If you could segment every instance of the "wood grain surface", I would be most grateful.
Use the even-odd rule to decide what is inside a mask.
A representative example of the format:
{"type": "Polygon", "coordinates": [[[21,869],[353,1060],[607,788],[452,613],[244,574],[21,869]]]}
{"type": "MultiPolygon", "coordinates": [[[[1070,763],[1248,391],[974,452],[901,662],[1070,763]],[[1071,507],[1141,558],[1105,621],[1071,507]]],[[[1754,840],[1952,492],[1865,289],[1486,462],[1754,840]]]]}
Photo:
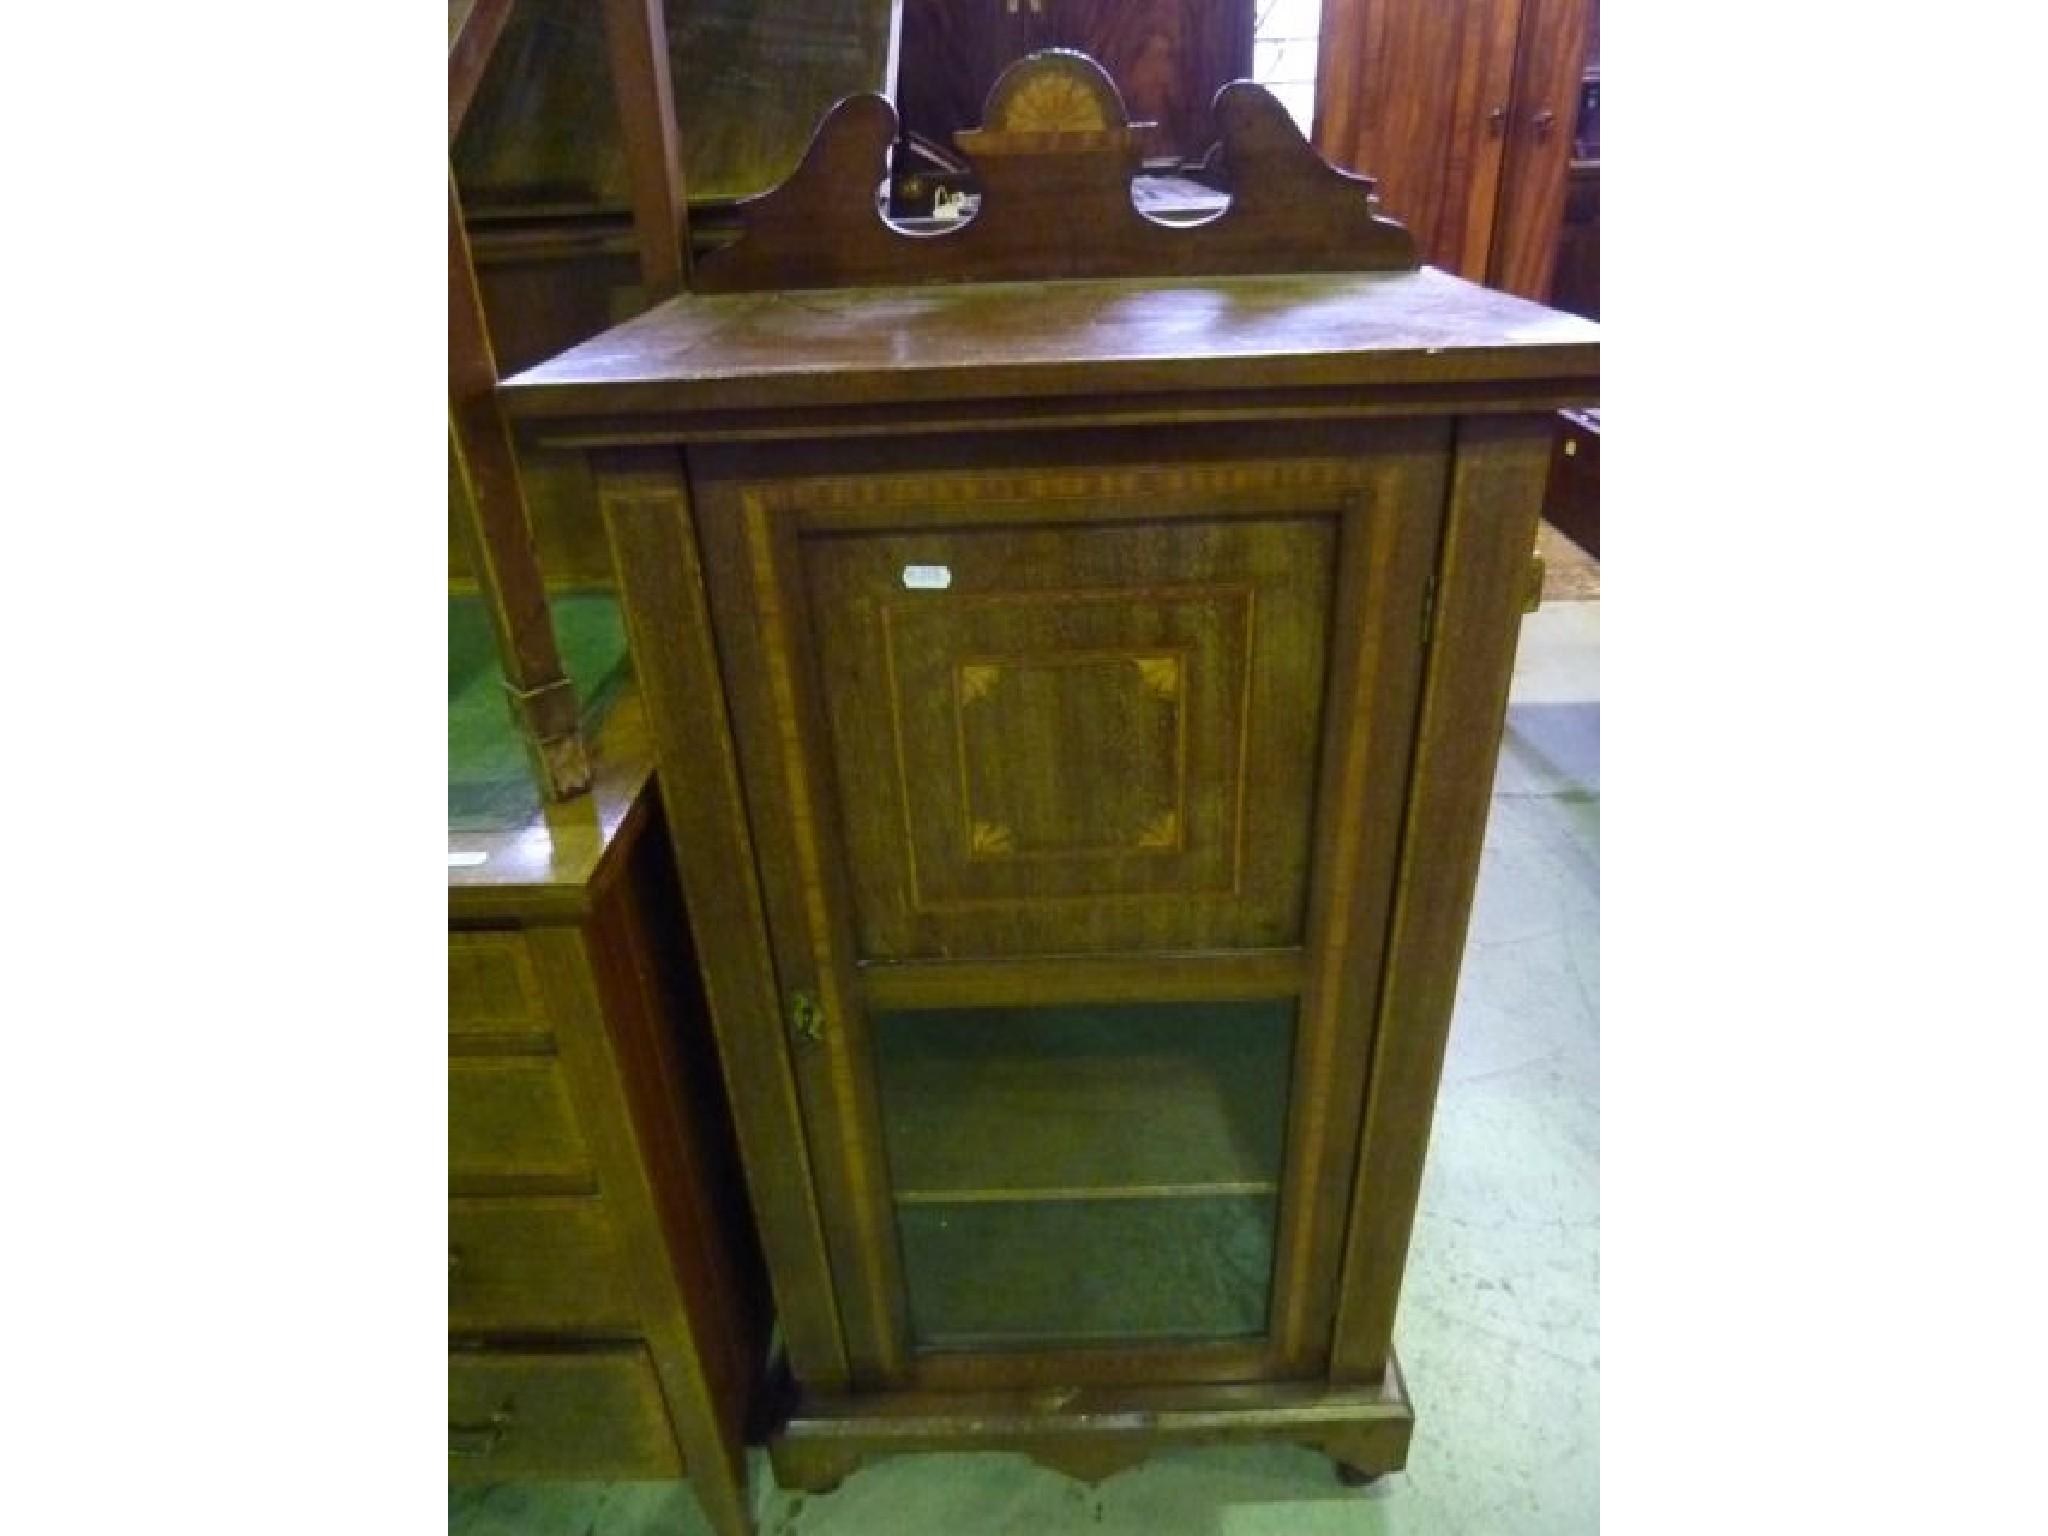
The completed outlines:
{"type": "Polygon", "coordinates": [[[882,180],[899,126],[894,107],[878,94],[848,98],[829,113],[798,170],[775,190],[738,206],[739,239],[702,259],[693,286],[704,292],[1005,280],[1294,271],[1386,271],[1415,267],[1415,247],[1402,225],[1379,215],[1371,180],[1334,169],[1313,151],[1280,101],[1264,88],[1243,80],[1224,87],[1214,104],[1231,199],[1222,212],[1198,222],[1168,224],[1138,211],[1131,190],[1143,149],[1115,85],[1095,62],[1078,53],[1054,50],[1030,55],[1011,66],[990,90],[986,123],[958,137],[980,187],[979,210],[955,229],[908,234],[884,219],[870,190],[882,180]]]}
{"type": "Polygon", "coordinates": [[[920,406],[957,408],[974,398],[1022,402],[1051,397],[1115,400],[1139,393],[1179,391],[1190,404],[1211,395],[1292,390],[1390,391],[1398,387],[1473,385],[1477,404],[1515,383],[1555,383],[1564,405],[1594,403],[1598,328],[1589,322],[1428,269],[1403,273],[975,285],[680,297],[504,382],[500,395],[513,418],[716,416],[748,408],[920,406]]]}

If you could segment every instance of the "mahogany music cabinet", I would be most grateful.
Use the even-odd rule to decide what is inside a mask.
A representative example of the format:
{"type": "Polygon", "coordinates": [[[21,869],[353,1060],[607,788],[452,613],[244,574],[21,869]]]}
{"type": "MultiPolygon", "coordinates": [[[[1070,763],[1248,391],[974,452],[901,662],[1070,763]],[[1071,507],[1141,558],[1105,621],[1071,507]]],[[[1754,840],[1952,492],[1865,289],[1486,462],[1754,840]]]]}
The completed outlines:
{"type": "Polygon", "coordinates": [[[1363,182],[1319,161],[1269,92],[1238,82],[1216,98],[1233,201],[1205,223],[1168,227],[1132,207],[1137,144],[1109,78],[1080,55],[1048,54],[1011,68],[963,145],[983,183],[980,213],[949,235],[905,235],[875,208],[895,115],[879,96],[842,102],[789,182],[742,208],[741,238],[700,261],[689,292],[504,384],[505,409],[533,439],[591,453],[796,1397],[770,1445],[783,1481],[825,1489],[871,1453],[1010,1447],[1097,1477],[1161,1444],[1267,1438],[1314,1444],[1360,1477],[1403,1465],[1413,1420],[1390,1341],[1479,853],[1557,409],[1594,400],[1596,327],[1425,268],[1363,182]]]}

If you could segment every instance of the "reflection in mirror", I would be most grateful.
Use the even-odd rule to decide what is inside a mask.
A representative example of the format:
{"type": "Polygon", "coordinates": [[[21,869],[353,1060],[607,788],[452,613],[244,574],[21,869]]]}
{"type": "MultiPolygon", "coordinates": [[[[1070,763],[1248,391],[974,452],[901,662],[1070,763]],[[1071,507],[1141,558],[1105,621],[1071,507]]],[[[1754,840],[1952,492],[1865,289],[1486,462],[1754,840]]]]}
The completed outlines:
{"type": "MultiPolygon", "coordinates": [[[[927,182],[918,178],[886,179],[878,190],[878,208],[886,223],[903,233],[919,235],[943,234],[962,227],[977,213],[981,199],[970,172],[955,179],[927,182]],[[892,190],[901,192],[907,183],[911,196],[892,205],[892,190]]],[[[1174,172],[1137,175],[1131,183],[1132,206],[1143,216],[1158,223],[1185,227],[1202,223],[1221,215],[1231,203],[1228,191],[1187,175],[1174,172]]]]}
{"type": "Polygon", "coordinates": [[[1176,225],[1198,224],[1217,217],[1229,207],[1230,199],[1227,189],[1178,171],[1155,174],[1142,174],[1134,178],[1132,184],[1132,203],[1141,215],[1160,223],[1176,225]]]}
{"type": "Polygon", "coordinates": [[[948,235],[964,227],[979,207],[979,194],[969,187],[970,178],[962,176],[957,182],[924,182],[916,178],[899,178],[893,174],[882,179],[876,190],[876,208],[883,221],[898,232],[919,237],[948,235]],[[896,197],[907,185],[912,195],[906,203],[896,197]]]}

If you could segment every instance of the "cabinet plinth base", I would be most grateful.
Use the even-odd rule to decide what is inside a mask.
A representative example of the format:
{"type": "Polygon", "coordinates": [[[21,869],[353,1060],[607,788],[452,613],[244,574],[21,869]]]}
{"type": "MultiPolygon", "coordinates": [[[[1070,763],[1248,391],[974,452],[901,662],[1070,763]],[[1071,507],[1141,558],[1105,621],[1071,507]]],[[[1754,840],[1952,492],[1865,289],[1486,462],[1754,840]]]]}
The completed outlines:
{"type": "Polygon", "coordinates": [[[1192,1445],[1273,1442],[1307,1445],[1332,1458],[1347,1482],[1361,1483],[1405,1465],[1414,1417],[1395,1363],[1379,1383],[1337,1386],[1319,1382],[1031,1390],[982,1393],[892,1392],[847,1396],[800,1395],[788,1419],[768,1439],[777,1482],[812,1493],[828,1493],[859,1466],[874,1458],[913,1451],[1018,1451],[1057,1471],[1093,1483],[1138,1463],[1156,1450],[1192,1445]]]}

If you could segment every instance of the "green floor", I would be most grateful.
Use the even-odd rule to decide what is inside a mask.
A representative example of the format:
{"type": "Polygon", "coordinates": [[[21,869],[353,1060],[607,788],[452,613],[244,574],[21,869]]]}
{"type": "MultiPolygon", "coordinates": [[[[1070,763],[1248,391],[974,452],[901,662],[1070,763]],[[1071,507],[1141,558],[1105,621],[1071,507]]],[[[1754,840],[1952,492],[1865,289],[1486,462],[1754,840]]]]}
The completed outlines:
{"type": "MultiPolygon", "coordinates": [[[[1527,620],[1397,1337],[1419,1419],[1408,1469],[1362,1491],[1341,1488],[1323,1457],[1283,1446],[1169,1452],[1091,1488],[1008,1454],[902,1457],[863,1469],[826,1498],[775,1490],[758,1455],[753,1488],[763,1536],[1040,1536],[1340,1536],[1578,1536],[1598,1530],[1598,1000],[1599,736],[1597,603],[1550,603],[1527,620]]],[[[450,1536],[697,1536],[708,1528],[681,1484],[569,1484],[468,1489],[450,1495],[450,1536]]]]}
{"type": "MultiPolygon", "coordinates": [[[[451,831],[495,831],[520,827],[537,815],[541,804],[521,739],[510,714],[488,617],[481,600],[470,596],[449,597],[449,827],[451,831]]],[[[628,672],[623,620],[615,597],[600,592],[555,595],[550,604],[561,655],[578,692],[587,729],[593,729],[628,672]]]]}

